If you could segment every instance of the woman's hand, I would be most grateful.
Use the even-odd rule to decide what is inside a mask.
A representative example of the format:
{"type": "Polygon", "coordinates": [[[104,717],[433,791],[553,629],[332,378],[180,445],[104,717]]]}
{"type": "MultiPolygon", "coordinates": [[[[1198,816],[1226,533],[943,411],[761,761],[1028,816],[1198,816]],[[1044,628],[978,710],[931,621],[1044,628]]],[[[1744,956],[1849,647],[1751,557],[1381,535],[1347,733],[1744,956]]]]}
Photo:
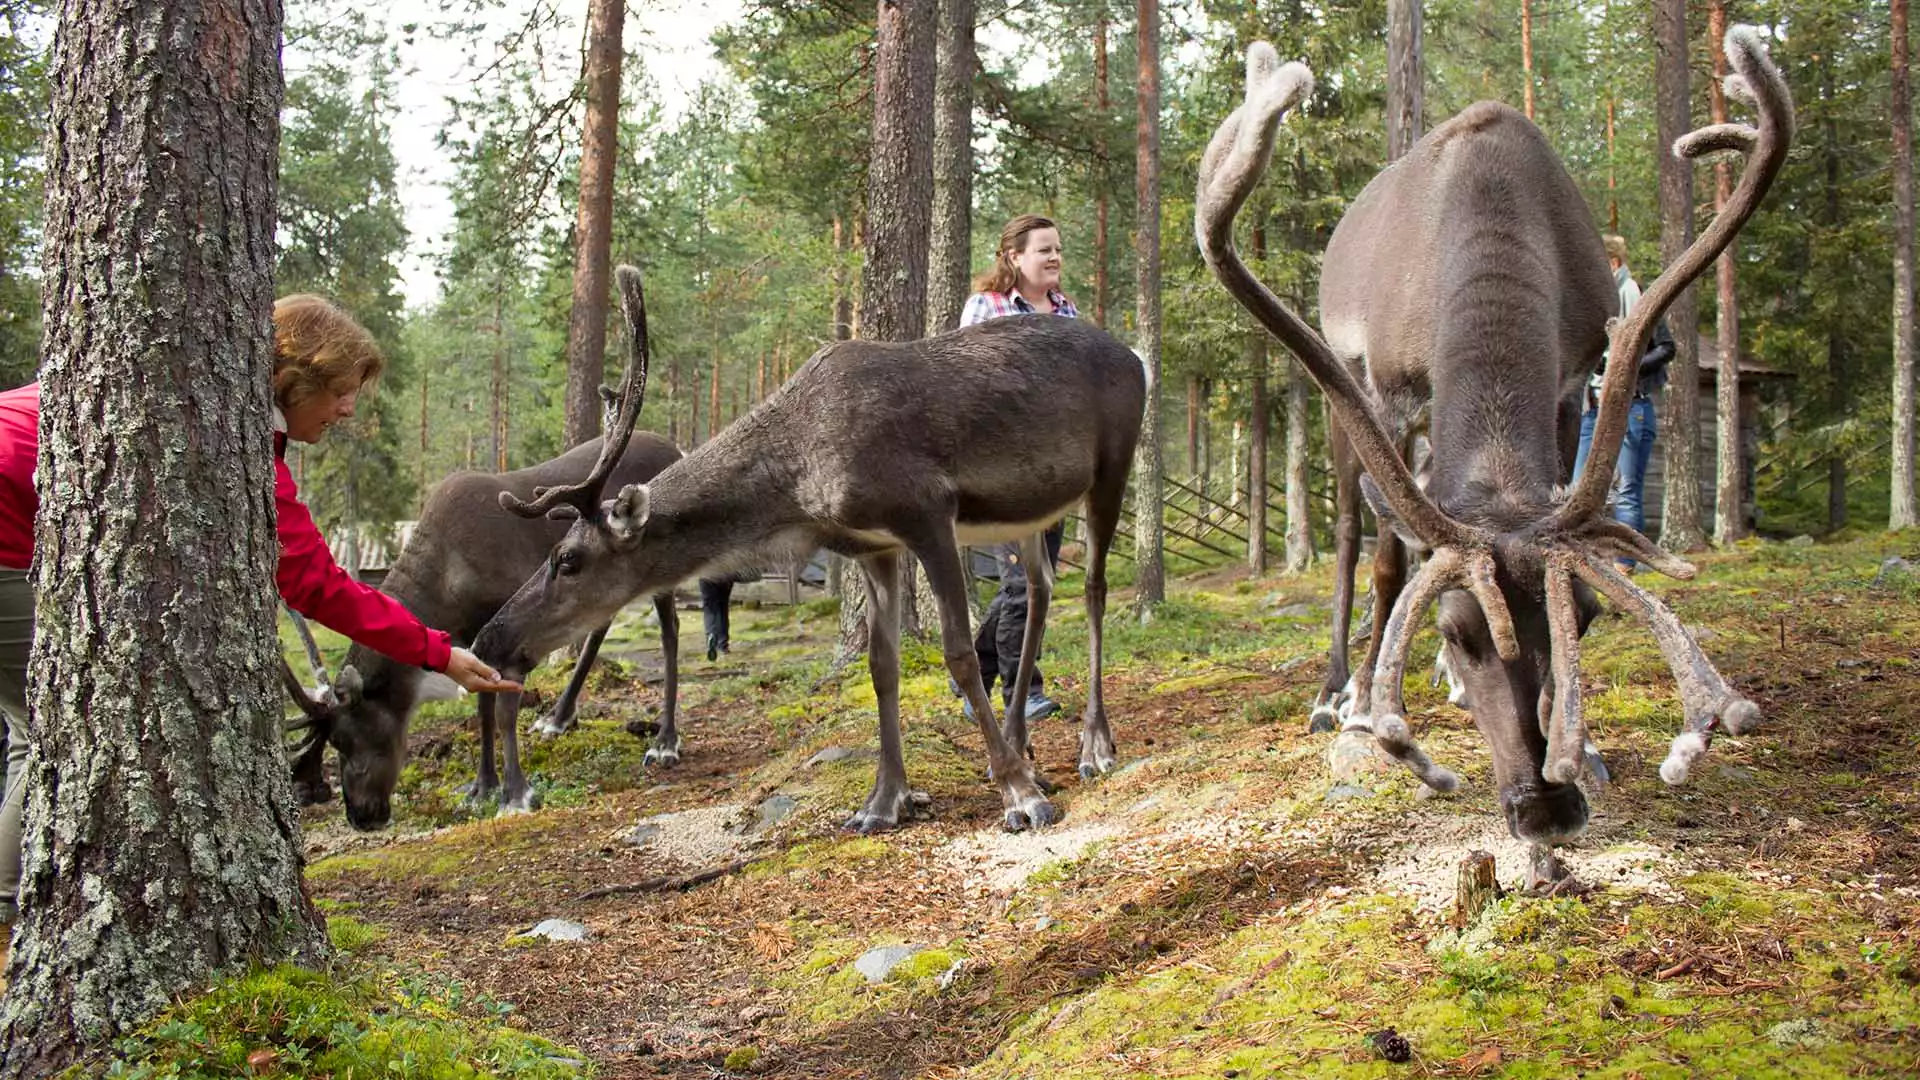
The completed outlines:
{"type": "Polygon", "coordinates": [[[465,648],[455,647],[452,651],[444,673],[465,689],[475,693],[492,693],[518,692],[522,690],[522,683],[504,679],[496,670],[465,648]]]}

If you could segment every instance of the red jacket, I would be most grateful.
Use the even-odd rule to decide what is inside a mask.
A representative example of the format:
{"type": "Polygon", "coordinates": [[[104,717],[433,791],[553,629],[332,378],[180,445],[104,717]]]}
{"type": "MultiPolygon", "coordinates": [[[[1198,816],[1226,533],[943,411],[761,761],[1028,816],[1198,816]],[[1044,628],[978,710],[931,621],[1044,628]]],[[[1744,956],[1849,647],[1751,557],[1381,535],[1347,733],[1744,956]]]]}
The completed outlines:
{"type": "Polygon", "coordinates": [[[0,393],[0,567],[13,570],[27,570],[32,562],[37,496],[34,481],[34,471],[37,459],[37,427],[39,407],[39,388],[37,382],[0,393]]]}
{"type": "Polygon", "coordinates": [[[358,581],[338,566],[306,507],[300,502],[290,470],[284,460],[286,435],[275,431],[275,497],[280,554],[276,576],[278,591],[289,607],[331,629],[398,662],[443,671],[451,657],[450,634],[427,627],[394,597],[358,581]]]}
{"type": "MultiPolygon", "coordinates": [[[[277,590],[290,608],[357,642],[401,662],[443,671],[451,655],[449,634],[428,628],[395,598],[352,579],[334,560],[308,510],[299,500],[291,472],[284,461],[285,435],[275,432],[275,498],[280,555],[276,575],[277,590]]],[[[32,474],[37,460],[38,383],[0,393],[0,567],[23,570],[31,565],[37,497],[32,474]]]]}

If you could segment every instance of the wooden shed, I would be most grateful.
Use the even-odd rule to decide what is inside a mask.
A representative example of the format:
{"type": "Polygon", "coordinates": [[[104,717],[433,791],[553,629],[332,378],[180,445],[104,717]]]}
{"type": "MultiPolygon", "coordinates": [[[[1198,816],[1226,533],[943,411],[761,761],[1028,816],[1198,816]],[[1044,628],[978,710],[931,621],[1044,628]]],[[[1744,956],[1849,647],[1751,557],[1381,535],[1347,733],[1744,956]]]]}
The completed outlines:
{"type": "MultiPolygon", "coordinates": [[[[1796,376],[1764,365],[1744,350],[1739,354],[1742,476],[1748,529],[1755,527],[1755,472],[1760,439],[1760,403],[1763,395],[1780,393],[1796,376]]],[[[1710,533],[1715,526],[1716,451],[1718,436],[1717,382],[1719,358],[1716,340],[1703,333],[1698,336],[1699,425],[1700,501],[1703,527],[1710,533]]],[[[1646,480],[1645,503],[1648,536],[1659,537],[1664,503],[1665,470],[1664,429],[1658,438],[1646,480]]],[[[1656,401],[1656,414],[1663,403],[1656,401]]]]}

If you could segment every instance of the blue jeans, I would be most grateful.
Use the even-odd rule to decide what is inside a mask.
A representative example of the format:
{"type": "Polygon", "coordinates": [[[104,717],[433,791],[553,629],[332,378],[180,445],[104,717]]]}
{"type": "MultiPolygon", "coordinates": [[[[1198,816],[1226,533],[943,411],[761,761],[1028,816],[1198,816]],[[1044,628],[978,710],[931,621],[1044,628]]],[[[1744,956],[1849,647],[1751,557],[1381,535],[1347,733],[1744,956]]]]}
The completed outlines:
{"type": "MultiPolygon", "coordinates": [[[[1614,518],[1642,533],[1645,529],[1644,494],[1646,472],[1651,458],[1657,427],[1654,407],[1650,398],[1635,397],[1628,415],[1628,425],[1616,467],[1618,490],[1614,508],[1614,518]]],[[[1590,452],[1597,411],[1590,407],[1583,415],[1573,478],[1577,480],[1584,471],[1590,452]]]]}

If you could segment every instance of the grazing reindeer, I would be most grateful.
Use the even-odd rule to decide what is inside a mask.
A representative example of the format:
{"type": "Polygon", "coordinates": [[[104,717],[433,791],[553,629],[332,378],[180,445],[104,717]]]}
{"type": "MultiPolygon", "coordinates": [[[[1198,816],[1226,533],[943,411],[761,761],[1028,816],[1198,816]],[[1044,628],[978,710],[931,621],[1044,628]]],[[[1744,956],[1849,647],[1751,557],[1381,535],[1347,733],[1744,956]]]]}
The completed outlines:
{"type": "MultiPolygon", "coordinates": [[[[511,673],[637,596],[694,575],[793,557],[824,547],[861,562],[869,596],[869,656],[880,720],[880,758],[874,790],[847,826],[864,832],[896,826],[911,805],[899,729],[899,568],[906,552],[919,558],[938,604],[945,661],[974,708],[1009,829],[1046,826],[1058,818],[1029,759],[1023,708],[1052,590],[1045,570],[1034,571],[1025,645],[1004,725],[995,724],[969,631],[961,544],[1021,539],[1029,567],[1044,568],[1039,532],[1083,499],[1090,532],[1086,592],[1091,670],[1080,758],[1082,775],[1106,773],[1117,763],[1101,690],[1105,568],[1142,419],[1145,394],[1144,368],[1130,350],[1087,322],[1036,316],[1001,319],[909,344],[844,341],[820,350],[775,394],[647,484],[628,484],[602,504],[606,469],[596,468],[584,483],[544,491],[529,505],[508,492],[501,499],[521,513],[558,515],[575,521],[542,572],[532,577],[475,640],[475,652],[511,673]]],[[[644,307],[638,270],[623,266],[617,274],[633,347],[609,448],[618,448],[644,399],[647,351],[644,307]]]]}
{"type": "MultiPolygon", "coordinates": [[[[530,496],[538,488],[580,477],[602,459],[602,440],[592,440],[539,465],[500,474],[458,473],[443,480],[430,495],[409,543],[390,569],[382,587],[430,625],[446,629],[456,641],[470,641],[529,575],[537,571],[566,529],[558,523],[526,520],[500,508],[502,488],[530,496]]],[[[308,718],[309,735],[297,749],[294,765],[295,793],[305,805],[330,800],[321,760],[329,742],[340,755],[339,775],[348,819],[356,828],[379,828],[389,820],[391,795],[405,759],[407,726],[427,673],[355,644],[332,687],[333,702],[314,702],[288,670],[289,691],[308,718]]],[[[481,742],[477,779],[468,792],[477,802],[499,792],[502,810],[527,810],[531,794],[519,767],[516,727],[510,722],[504,728],[505,789],[494,769],[495,694],[481,694],[478,702],[481,742]]],[[[678,622],[670,584],[653,598],[661,627],[666,676],[660,725],[644,761],[669,766],[679,762],[680,745],[676,722],[678,622]]],[[[656,435],[634,434],[610,475],[624,483],[644,483],[681,458],[680,450],[656,435]]],[[[591,628],[564,694],[535,730],[559,735],[574,727],[576,702],[609,627],[604,621],[591,628]]],[[[518,693],[509,714],[517,713],[518,693]]]]}
{"type": "Polygon", "coordinates": [[[1432,554],[1409,585],[1380,594],[1375,611],[1384,624],[1376,667],[1358,671],[1351,727],[1370,730],[1381,746],[1436,790],[1450,790],[1457,779],[1419,750],[1405,720],[1401,686],[1413,627],[1437,596],[1441,633],[1487,743],[1510,832],[1533,843],[1533,884],[1564,876],[1550,849],[1584,830],[1588,809],[1576,783],[1589,742],[1579,683],[1579,638],[1596,605],[1589,588],[1647,620],[1677,679],[1686,721],[1660,773],[1669,784],[1682,783],[1716,730],[1740,733],[1758,722],[1758,709],[1728,686],[1671,611],[1612,565],[1615,557],[1632,557],[1682,579],[1695,570],[1600,512],[1622,437],[1638,357],[1656,320],[1750,217],[1784,160],[1793,125],[1790,94],[1753,30],[1736,26],[1724,43],[1736,72],[1727,89],[1758,106],[1760,126],[1719,125],[1692,132],[1673,147],[1683,157],[1738,150],[1751,156],[1734,196],[1712,225],[1648,290],[1626,319],[1612,319],[1613,293],[1590,212],[1539,130],[1509,107],[1481,102],[1434,130],[1363,190],[1336,231],[1323,270],[1324,340],[1252,276],[1232,248],[1232,219],[1266,168],[1279,118],[1311,89],[1311,73],[1259,42],[1249,50],[1247,101],[1220,126],[1202,162],[1195,227],[1204,256],[1231,293],[1308,366],[1370,478],[1361,486],[1383,521],[1432,554]],[[1564,400],[1606,347],[1609,356],[1589,467],[1570,493],[1558,486],[1564,400]],[[1431,479],[1423,492],[1397,451],[1410,415],[1430,404],[1431,479]]]}

